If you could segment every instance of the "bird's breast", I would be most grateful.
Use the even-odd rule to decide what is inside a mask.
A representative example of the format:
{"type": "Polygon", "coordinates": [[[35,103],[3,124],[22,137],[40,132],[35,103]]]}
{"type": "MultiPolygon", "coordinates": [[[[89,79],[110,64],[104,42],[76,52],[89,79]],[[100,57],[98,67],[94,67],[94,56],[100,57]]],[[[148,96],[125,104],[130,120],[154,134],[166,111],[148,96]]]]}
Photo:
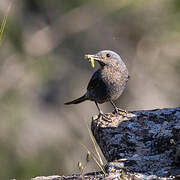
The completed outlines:
{"type": "Polygon", "coordinates": [[[101,74],[102,78],[108,89],[108,91],[110,98],[115,100],[116,99],[121,95],[126,86],[128,79],[128,71],[126,67],[124,66],[122,67],[115,67],[117,68],[111,67],[104,67],[102,70],[101,74]]]}

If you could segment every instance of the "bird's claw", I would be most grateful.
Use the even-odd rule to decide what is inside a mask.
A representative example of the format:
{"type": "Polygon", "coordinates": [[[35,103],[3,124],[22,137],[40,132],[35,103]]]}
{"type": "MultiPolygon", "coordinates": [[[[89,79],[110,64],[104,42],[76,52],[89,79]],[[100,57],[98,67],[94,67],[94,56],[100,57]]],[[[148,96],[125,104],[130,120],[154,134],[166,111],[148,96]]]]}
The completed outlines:
{"type": "Polygon", "coordinates": [[[120,114],[118,115],[126,116],[128,112],[125,110],[118,108],[116,108],[113,113],[120,114]]]}
{"type": "Polygon", "coordinates": [[[111,117],[107,116],[105,113],[101,112],[99,114],[99,118],[101,118],[102,120],[102,117],[104,121],[111,122],[112,122],[112,121],[111,117]]]}

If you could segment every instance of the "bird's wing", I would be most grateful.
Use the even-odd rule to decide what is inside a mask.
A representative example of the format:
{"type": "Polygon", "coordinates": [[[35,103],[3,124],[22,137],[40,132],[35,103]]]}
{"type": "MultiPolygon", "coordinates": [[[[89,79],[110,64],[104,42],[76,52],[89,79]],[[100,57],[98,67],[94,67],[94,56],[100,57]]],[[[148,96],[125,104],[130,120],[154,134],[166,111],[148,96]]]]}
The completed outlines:
{"type": "Polygon", "coordinates": [[[88,83],[87,90],[89,91],[96,88],[99,84],[101,80],[99,76],[99,71],[96,71],[93,75],[91,79],[90,80],[89,85],[88,83]]]}

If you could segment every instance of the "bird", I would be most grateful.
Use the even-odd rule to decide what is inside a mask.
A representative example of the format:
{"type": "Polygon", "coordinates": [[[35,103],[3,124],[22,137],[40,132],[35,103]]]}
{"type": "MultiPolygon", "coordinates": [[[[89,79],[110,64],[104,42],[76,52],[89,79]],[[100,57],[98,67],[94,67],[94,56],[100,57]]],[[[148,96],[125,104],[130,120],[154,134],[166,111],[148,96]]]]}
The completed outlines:
{"type": "Polygon", "coordinates": [[[100,67],[92,76],[88,84],[86,93],[82,96],[81,97],[69,102],[66,102],[65,105],[76,104],[78,104],[88,100],[95,102],[96,105],[100,115],[104,115],[103,111],[100,109],[99,104],[105,103],[106,102],[110,102],[112,105],[114,109],[115,113],[123,112],[127,112],[126,111],[119,108],[115,105],[114,101],[118,99],[123,92],[127,85],[128,80],[130,76],[129,75],[128,70],[125,64],[121,58],[117,53],[110,50],[102,50],[95,54],[89,54],[85,55],[85,59],[93,60],[99,63],[100,67]]]}

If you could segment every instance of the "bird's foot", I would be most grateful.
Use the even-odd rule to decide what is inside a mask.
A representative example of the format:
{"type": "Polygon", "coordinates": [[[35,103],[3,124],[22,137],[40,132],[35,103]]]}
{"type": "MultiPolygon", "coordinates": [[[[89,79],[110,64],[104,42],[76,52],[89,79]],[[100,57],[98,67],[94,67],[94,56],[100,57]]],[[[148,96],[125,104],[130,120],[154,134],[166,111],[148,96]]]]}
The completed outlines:
{"type": "Polygon", "coordinates": [[[112,121],[111,117],[107,115],[101,111],[100,110],[99,117],[99,118],[105,120],[103,121],[111,122],[112,122],[112,121]]]}
{"type": "Polygon", "coordinates": [[[116,109],[112,112],[123,116],[127,116],[127,113],[129,113],[125,110],[118,108],[114,108],[116,109]]]}

